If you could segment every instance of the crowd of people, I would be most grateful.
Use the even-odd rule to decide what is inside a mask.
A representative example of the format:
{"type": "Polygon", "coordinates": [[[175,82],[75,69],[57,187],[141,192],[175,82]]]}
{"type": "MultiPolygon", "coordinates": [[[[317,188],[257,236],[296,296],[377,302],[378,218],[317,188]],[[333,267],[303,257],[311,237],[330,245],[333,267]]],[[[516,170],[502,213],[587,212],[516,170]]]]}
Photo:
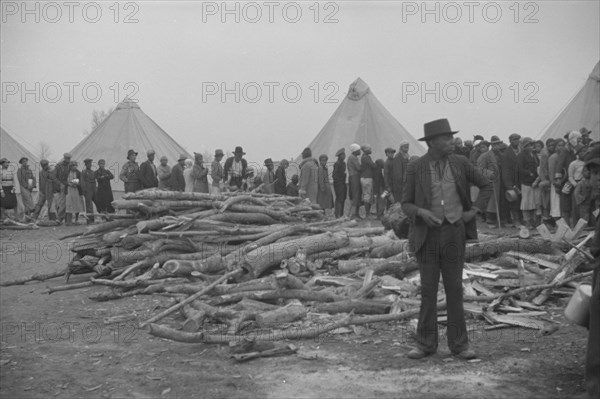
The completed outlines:
{"type": "MultiPolygon", "coordinates": [[[[219,194],[224,191],[248,191],[304,197],[319,205],[332,217],[379,218],[391,204],[401,201],[409,163],[419,158],[411,155],[408,141],[401,141],[397,150],[391,147],[385,148],[385,159],[373,159],[370,144],[351,144],[348,149],[340,148],[335,154],[336,160],[330,164],[328,154],[313,157],[311,148],[304,148],[296,173],[288,180],[287,171],[291,163],[284,158],[276,166],[271,157],[265,160],[258,174],[248,163],[240,146],[223,162],[225,154],[221,149],[215,150],[213,162],[205,162],[203,154],[194,152],[194,161],[183,153],[172,166],[164,155],[155,163],[156,151],[149,149],[142,164],[137,162],[138,152],[130,149],[117,177],[123,182],[126,193],[152,188],[166,190],[219,194]]],[[[464,156],[493,183],[493,192],[481,218],[491,227],[523,225],[532,228],[543,222],[554,227],[556,219],[562,218],[572,227],[580,218],[589,221],[599,201],[592,197],[588,173],[583,166],[583,158],[593,144],[588,129],[582,128],[559,138],[552,138],[542,142],[512,133],[507,144],[494,135],[488,140],[477,134],[472,141],[453,138],[453,153],[464,156]]],[[[27,157],[20,158],[18,170],[8,168],[8,160],[2,158],[2,209],[15,209],[17,205],[16,195],[20,193],[26,219],[37,219],[44,205],[48,205],[48,219],[67,224],[77,223],[81,216],[89,223],[94,223],[94,205],[99,213],[114,213],[111,180],[115,178],[102,159],[97,161],[97,168],[92,169],[93,159],[83,159],[84,167],[80,170],[70,154],[65,152],[62,160],[52,168],[47,160],[41,160],[38,180],[30,168],[27,157]],[[39,191],[38,200],[34,203],[32,192],[37,187],[39,191]]],[[[470,187],[472,197],[476,195],[477,187],[470,187]]]]}

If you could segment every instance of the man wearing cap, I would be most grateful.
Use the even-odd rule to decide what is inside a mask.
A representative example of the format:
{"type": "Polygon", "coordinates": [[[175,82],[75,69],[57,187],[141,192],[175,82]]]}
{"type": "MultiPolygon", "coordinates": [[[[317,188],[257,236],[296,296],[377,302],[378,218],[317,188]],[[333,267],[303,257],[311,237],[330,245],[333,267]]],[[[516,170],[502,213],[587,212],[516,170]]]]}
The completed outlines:
{"type": "Polygon", "coordinates": [[[396,202],[401,202],[403,195],[403,189],[406,179],[407,167],[409,163],[410,158],[409,151],[409,145],[408,141],[403,141],[400,143],[399,152],[394,156],[393,163],[393,169],[392,192],[393,197],[396,202]]]}
{"type": "Polygon", "coordinates": [[[592,142],[592,140],[590,136],[592,132],[585,127],[581,127],[579,131],[581,135],[581,141],[582,145],[587,146],[592,142]]]}
{"type": "Polygon", "coordinates": [[[113,200],[113,196],[111,184],[111,180],[115,178],[111,171],[105,168],[106,164],[105,159],[98,159],[98,168],[95,172],[95,178],[97,181],[97,186],[95,204],[99,213],[115,213],[115,209],[112,205],[113,200]]]}
{"type": "Polygon", "coordinates": [[[52,221],[56,220],[56,213],[52,212],[53,196],[54,193],[52,180],[56,177],[50,173],[49,161],[45,159],[40,160],[39,183],[39,188],[38,199],[32,215],[32,219],[37,220],[44,205],[47,201],[48,207],[48,218],[52,221]]]}
{"type": "Polygon", "coordinates": [[[360,181],[361,169],[360,161],[358,157],[361,151],[359,144],[351,144],[349,148],[351,153],[348,157],[347,164],[349,187],[349,197],[351,201],[350,216],[352,218],[358,218],[361,201],[362,193],[361,185],[360,181]]]}
{"type": "Polygon", "coordinates": [[[550,190],[552,186],[550,177],[549,166],[549,157],[554,153],[556,144],[553,138],[546,139],[545,147],[541,151],[539,155],[539,175],[540,181],[539,186],[541,198],[542,214],[542,218],[543,222],[551,226],[554,225],[554,221],[550,216],[550,200],[551,192],[550,190]]]}
{"type": "Polygon", "coordinates": [[[7,158],[1,158],[0,163],[1,167],[0,172],[1,183],[0,196],[0,210],[2,221],[5,217],[4,210],[9,209],[14,211],[13,217],[16,218],[17,214],[17,208],[18,204],[16,195],[20,192],[19,182],[13,168],[8,167],[10,163],[7,158]]]}
{"type": "Polygon", "coordinates": [[[346,170],[346,165],[345,160],[346,156],[344,148],[340,148],[335,154],[337,159],[333,166],[332,177],[335,197],[334,210],[334,216],[337,218],[343,217],[344,213],[345,202],[347,197],[346,170]]]}
{"type": "Polygon", "coordinates": [[[282,159],[275,173],[274,193],[282,195],[286,195],[286,185],[287,183],[286,170],[289,166],[289,161],[285,159],[282,159]]]}
{"type": "Polygon", "coordinates": [[[384,188],[386,195],[387,193],[386,204],[388,205],[394,202],[402,199],[395,199],[393,195],[393,188],[394,182],[393,173],[394,157],[396,150],[389,147],[384,150],[386,158],[384,162],[383,172],[384,182],[384,188]]]}
{"type": "Polygon", "coordinates": [[[422,291],[417,336],[418,346],[408,353],[408,358],[419,359],[437,352],[438,340],[437,312],[438,300],[437,295],[440,273],[442,276],[446,297],[448,321],[447,336],[449,349],[458,358],[467,360],[477,357],[476,353],[469,348],[468,336],[464,314],[462,281],[467,224],[475,223],[475,215],[485,209],[490,195],[490,183],[472,163],[465,157],[453,154],[452,135],[458,132],[452,130],[447,119],[440,119],[424,124],[424,137],[418,140],[427,141],[428,153],[415,161],[409,163],[402,201],[402,210],[413,222],[409,236],[411,251],[415,253],[419,267],[422,291]],[[469,192],[469,183],[480,188],[477,200],[473,205],[469,192]]]}
{"type": "Polygon", "coordinates": [[[262,178],[263,183],[262,192],[266,194],[271,194],[275,193],[274,185],[275,181],[274,164],[272,158],[268,158],[264,160],[264,165],[266,168],[265,172],[262,178]]]}
{"type": "Polygon", "coordinates": [[[247,161],[242,156],[246,154],[243,150],[241,146],[236,146],[233,156],[228,158],[225,162],[224,169],[224,181],[230,186],[237,186],[238,189],[241,189],[244,184],[247,177],[247,167],[248,169],[247,161]]]}
{"type": "Polygon", "coordinates": [[[490,141],[491,149],[480,156],[477,160],[477,165],[485,177],[492,182],[493,193],[487,205],[486,211],[489,215],[485,218],[491,228],[500,218],[501,224],[506,221],[507,212],[501,175],[502,173],[502,157],[507,145],[500,140],[498,136],[492,136],[490,141]]]}
{"type": "MultiPolygon", "coordinates": [[[[514,133],[509,136],[510,145],[504,153],[502,161],[502,176],[504,187],[507,192],[512,190],[511,194],[515,193],[520,194],[520,187],[519,174],[517,164],[517,157],[520,152],[520,145],[521,135],[514,133]]],[[[520,209],[520,201],[517,199],[508,203],[508,205],[512,222],[515,226],[519,224],[521,220],[520,209]]]]}
{"type": "Polygon", "coordinates": [[[72,156],[70,153],[63,153],[63,160],[55,166],[57,178],[60,184],[60,191],[57,197],[57,214],[58,219],[61,223],[65,220],[66,208],[66,199],[68,183],[68,177],[70,169],[70,164],[72,156]]]}
{"type": "Polygon", "coordinates": [[[165,155],[160,158],[160,164],[157,168],[158,188],[162,190],[170,190],[169,181],[172,173],[171,168],[168,164],[168,159],[165,155]]]}
{"type": "Polygon", "coordinates": [[[210,189],[210,193],[213,195],[220,195],[224,186],[223,177],[224,179],[224,170],[221,161],[224,156],[224,152],[220,149],[215,150],[214,159],[211,165],[211,177],[212,181],[210,189]]]}
{"type": "MultiPolygon", "coordinates": [[[[589,265],[593,268],[592,289],[592,294],[590,300],[588,330],[588,339],[585,366],[585,379],[587,392],[590,398],[600,398],[600,214],[595,221],[595,235],[590,248],[591,255],[594,257],[594,261],[589,265]]],[[[584,158],[585,168],[589,171],[590,177],[590,183],[592,187],[592,195],[596,198],[600,198],[600,146],[593,146],[586,154],[584,158]]]]}
{"type": "Polygon", "coordinates": [[[365,208],[365,218],[371,218],[371,205],[374,201],[373,192],[373,179],[377,166],[371,157],[372,150],[370,145],[365,144],[360,147],[363,153],[361,160],[361,178],[360,178],[362,193],[362,201],[365,208]]]}
{"type": "Polygon", "coordinates": [[[172,167],[169,182],[169,186],[170,190],[176,191],[183,192],[185,191],[186,185],[184,176],[183,171],[184,173],[185,162],[187,158],[187,154],[181,154],[179,158],[177,163],[172,167]]]}
{"type": "Polygon", "coordinates": [[[140,176],[140,169],[138,164],[136,160],[138,153],[131,149],[127,152],[127,162],[123,166],[119,176],[120,180],[124,182],[125,193],[131,192],[135,192],[141,189],[140,176]]]}
{"type": "Polygon", "coordinates": [[[140,181],[142,189],[156,188],[158,185],[157,171],[156,167],[153,162],[155,158],[155,152],[152,148],[147,151],[147,160],[140,165],[140,181]]]}
{"type": "Polygon", "coordinates": [[[87,219],[87,224],[94,224],[94,217],[93,215],[94,211],[93,206],[96,200],[97,184],[95,171],[92,170],[92,159],[86,158],[84,161],[85,168],[81,171],[81,186],[85,202],[86,213],[87,219]]]}
{"type": "Polygon", "coordinates": [[[17,172],[17,178],[20,186],[21,196],[22,203],[23,203],[25,218],[29,218],[31,214],[35,207],[33,200],[33,190],[36,186],[36,180],[32,170],[29,168],[28,161],[28,157],[22,157],[19,161],[20,166],[17,172]]]}

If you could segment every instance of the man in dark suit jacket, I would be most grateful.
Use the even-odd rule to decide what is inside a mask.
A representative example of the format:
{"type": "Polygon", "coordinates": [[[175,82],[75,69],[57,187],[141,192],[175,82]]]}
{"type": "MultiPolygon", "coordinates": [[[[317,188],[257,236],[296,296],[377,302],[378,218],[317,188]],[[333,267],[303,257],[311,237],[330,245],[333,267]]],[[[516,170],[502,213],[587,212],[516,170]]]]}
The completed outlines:
{"type": "Polygon", "coordinates": [[[224,182],[230,186],[230,187],[237,186],[238,189],[242,189],[243,185],[246,183],[247,173],[247,161],[242,156],[246,154],[243,150],[241,146],[237,146],[234,151],[234,155],[226,160],[224,166],[224,182]]]}
{"type": "Polygon", "coordinates": [[[424,124],[425,137],[420,141],[426,141],[429,148],[428,153],[417,160],[409,163],[405,185],[403,190],[402,207],[404,213],[412,219],[413,223],[409,237],[412,251],[416,254],[421,278],[422,296],[417,333],[418,347],[409,352],[408,356],[413,359],[420,359],[436,352],[438,343],[437,312],[437,294],[440,274],[442,275],[447,301],[448,325],[447,332],[448,346],[454,355],[462,359],[472,359],[477,356],[469,347],[463,306],[462,277],[466,236],[466,224],[475,223],[475,214],[484,211],[491,194],[491,184],[464,156],[453,154],[452,135],[457,132],[452,131],[446,118],[424,124]],[[469,183],[480,188],[479,196],[475,204],[471,203],[469,183]]]}
{"type": "Polygon", "coordinates": [[[394,202],[400,203],[402,200],[403,187],[405,183],[408,163],[410,157],[408,153],[409,149],[409,144],[407,140],[400,143],[400,150],[394,157],[392,163],[392,172],[393,176],[391,180],[391,191],[394,198],[394,202]]]}
{"type": "Polygon", "coordinates": [[[158,187],[158,183],[157,172],[156,167],[153,162],[155,157],[155,150],[151,149],[147,151],[147,161],[143,162],[140,166],[140,181],[143,189],[153,188],[158,187]]]}

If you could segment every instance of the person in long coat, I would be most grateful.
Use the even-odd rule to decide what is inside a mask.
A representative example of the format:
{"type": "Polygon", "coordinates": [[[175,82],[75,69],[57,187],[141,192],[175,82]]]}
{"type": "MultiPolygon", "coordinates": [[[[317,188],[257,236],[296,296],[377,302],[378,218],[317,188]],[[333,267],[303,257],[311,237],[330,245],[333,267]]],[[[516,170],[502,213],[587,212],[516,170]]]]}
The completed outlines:
{"type": "Polygon", "coordinates": [[[274,171],[274,163],[271,158],[267,158],[264,163],[266,170],[262,178],[263,181],[262,192],[266,194],[271,194],[275,193],[274,183],[276,179],[274,171]]]}
{"type": "Polygon", "coordinates": [[[399,202],[402,200],[403,192],[403,187],[405,183],[406,179],[407,169],[410,158],[409,152],[409,143],[406,141],[401,142],[399,147],[400,151],[394,156],[393,161],[393,177],[391,187],[393,197],[395,202],[399,202]]]}
{"type": "Polygon", "coordinates": [[[79,214],[85,212],[84,204],[82,198],[83,194],[81,182],[81,173],[77,168],[78,164],[77,161],[71,161],[67,180],[66,195],[66,219],[65,224],[70,225],[77,222],[79,214]]]}
{"type": "Polygon", "coordinates": [[[533,140],[528,137],[524,137],[522,143],[522,149],[517,158],[517,163],[522,196],[520,208],[523,213],[524,222],[528,228],[535,228],[534,219],[534,215],[536,207],[534,192],[538,175],[537,169],[538,167],[538,161],[533,152],[533,140]]]}
{"type": "Polygon", "coordinates": [[[20,193],[20,189],[16,174],[13,169],[9,167],[9,161],[5,158],[1,158],[0,163],[1,167],[0,171],[1,181],[1,193],[0,206],[2,214],[2,221],[5,217],[4,210],[13,210],[15,219],[17,215],[17,209],[18,203],[16,194],[20,193]]]}
{"type": "Polygon", "coordinates": [[[192,192],[209,193],[208,177],[207,177],[209,172],[208,168],[204,167],[203,162],[203,155],[200,153],[194,153],[195,157],[195,162],[192,168],[190,176],[192,180],[193,184],[192,192]]]}
{"type": "Polygon", "coordinates": [[[360,146],[356,143],[350,144],[350,155],[348,156],[346,166],[347,166],[349,187],[349,197],[351,201],[350,217],[355,219],[359,217],[359,211],[361,204],[362,197],[361,178],[361,168],[359,156],[361,152],[360,146]]]}
{"type": "Polygon", "coordinates": [[[329,174],[327,164],[328,159],[327,155],[324,154],[319,156],[318,183],[318,189],[317,202],[321,208],[325,210],[326,214],[330,213],[330,211],[334,206],[333,194],[331,189],[331,185],[329,179],[329,174]]]}
{"type": "Polygon", "coordinates": [[[105,168],[106,163],[104,159],[100,159],[98,162],[98,168],[95,172],[95,177],[97,181],[96,200],[96,207],[99,213],[115,213],[115,210],[111,203],[114,201],[111,185],[111,181],[114,177],[113,173],[105,168]]]}
{"type": "Polygon", "coordinates": [[[344,161],[346,156],[344,148],[340,148],[336,153],[337,160],[334,164],[332,176],[333,178],[333,184],[335,195],[335,202],[334,209],[335,217],[339,218],[343,216],[345,203],[347,197],[346,170],[346,164],[344,161]]]}
{"type": "Polygon", "coordinates": [[[171,175],[171,168],[168,164],[168,159],[165,155],[160,158],[160,163],[157,168],[158,188],[162,190],[169,190],[169,182],[171,175]]]}
{"type": "Polygon", "coordinates": [[[186,154],[181,154],[178,160],[178,163],[173,166],[171,170],[171,174],[169,182],[169,188],[174,191],[178,191],[183,192],[186,190],[186,183],[183,172],[184,172],[184,167],[187,156],[186,154]]]}
{"type": "MultiPolygon", "coordinates": [[[[501,176],[502,176],[505,191],[511,190],[520,191],[520,185],[517,161],[517,157],[520,152],[520,145],[521,135],[514,133],[509,136],[510,144],[503,155],[502,163],[503,167],[501,176]]],[[[513,225],[518,225],[521,219],[520,206],[520,202],[516,200],[509,203],[509,210],[513,225]]]]}
{"type": "Polygon", "coordinates": [[[278,167],[275,172],[274,193],[282,195],[286,195],[286,189],[287,181],[286,170],[289,166],[289,160],[283,159],[280,163],[278,167]]]}
{"type": "Polygon", "coordinates": [[[30,218],[30,214],[33,212],[35,207],[33,199],[33,189],[36,188],[36,180],[32,170],[29,168],[28,161],[28,157],[22,157],[19,162],[21,166],[17,171],[17,178],[19,182],[21,194],[21,198],[23,205],[26,220],[30,218]]]}
{"type": "Polygon", "coordinates": [[[32,220],[37,220],[44,205],[47,203],[48,213],[48,217],[50,221],[56,220],[56,213],[54,212],[52,207],[54,198],[54,192],[53,181],[55,178],[50,170],[49,161],[43,158],[40,162],[39,181],[39,187],[38,200],[32,215],[32,220]]]}
{"type": "Polygon", "coordinates": [[[317,204],[318,186],[318,163],[312,156],[312,152],[310,148],[305,148],[302,153],[303,160],[301,162],[299,166],[300,170],[300,184],[299,195],[304,198],[308,198],[313,203],[317,204]]]}
{"type": "Polygon", "coordinates": [[[157,169],[153,162],[155,157],[155,152],[152,148],[147,151],[147,160],[140,165],[140,180],[141,188],[144,189],[154,188],[158,187],[157,169]]]}
{"type": "Polygon", "coordinates": [[[487,205],[486,211],[488,215],[486,219],[489,225],[494,225],[498,218],[496,215],[499,210],[501,222],[505,221],[506,205],[504,199],[504,192],[501,175],[502,156],[507,147],[497,136],[492,136],[491,141],[491,149],[478,157],[476,165],[479,167],[483,175],[491,181],[493,185],[493,193],[487,205]]]}

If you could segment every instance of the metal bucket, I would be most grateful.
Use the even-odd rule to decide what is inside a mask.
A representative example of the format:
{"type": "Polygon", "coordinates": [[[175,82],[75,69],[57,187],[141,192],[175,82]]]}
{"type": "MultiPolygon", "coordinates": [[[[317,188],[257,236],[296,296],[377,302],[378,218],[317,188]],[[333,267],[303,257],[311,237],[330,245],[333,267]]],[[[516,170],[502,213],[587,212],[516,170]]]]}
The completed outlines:
{"type": "Polygon", "coordinates": [[[578,286],[564,311],[565,317],[573,323],[583,326],[587,326],[589,317],[590,305],[590,300],[592,293],[592,285],[582,284],[578,286]]]}

